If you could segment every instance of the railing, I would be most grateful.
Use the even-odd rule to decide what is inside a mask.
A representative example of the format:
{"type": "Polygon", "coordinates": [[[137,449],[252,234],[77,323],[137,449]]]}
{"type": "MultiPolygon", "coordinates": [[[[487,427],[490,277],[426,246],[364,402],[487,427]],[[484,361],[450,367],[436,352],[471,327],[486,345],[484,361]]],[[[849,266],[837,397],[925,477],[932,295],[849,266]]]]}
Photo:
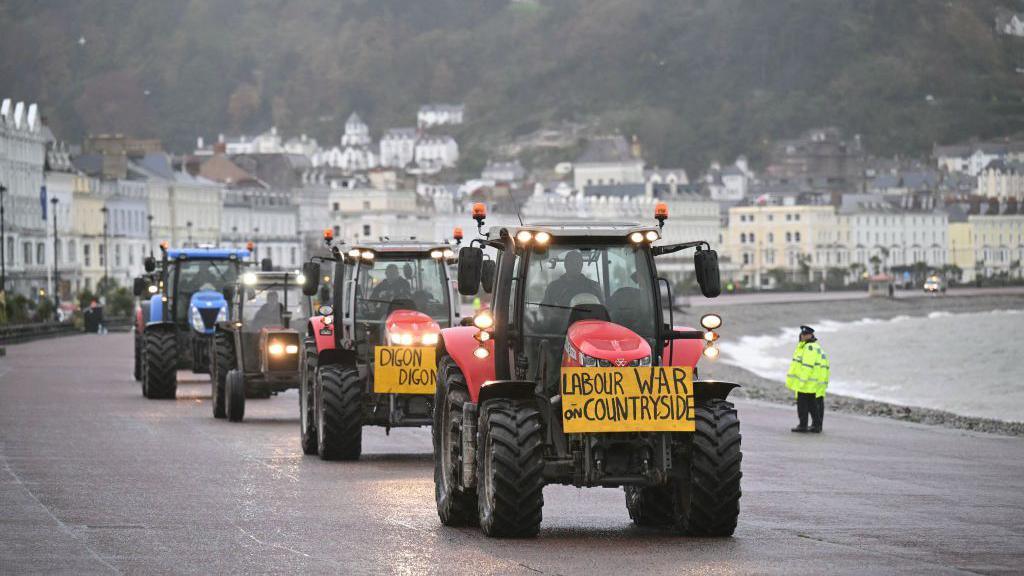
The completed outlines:
{"type": "MultiPolygon", "coordinates": [[[[8,345],[49,338],[79,334],[83,333],[82,329],[77,327],[70,323],[47,322],[43,323],[8,325],[0,326],[0,345],[8,345]]],[[[131,321],[127,318],[115,318],[103,322],[106,329],[113,332],[123,332],[131,329],[131,321]]]]}

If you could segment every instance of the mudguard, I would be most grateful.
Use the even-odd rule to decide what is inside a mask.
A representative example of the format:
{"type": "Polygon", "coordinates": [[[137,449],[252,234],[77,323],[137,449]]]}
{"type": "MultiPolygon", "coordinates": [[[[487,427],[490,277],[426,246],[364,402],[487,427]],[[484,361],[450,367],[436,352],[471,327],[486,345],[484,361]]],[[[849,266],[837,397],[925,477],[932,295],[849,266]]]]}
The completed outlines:
{"type": "MultiPolygon", "coordinates": [[[[702,356],[704,348],[704,339],[680,339],[671,341],[663,348],[662,361],[662,365],[669,366],[691,366],[695,367],[702,356]]],[[[676,326],[675,331],[694,331],[694,328],[676,326]]]]}
{"type": "Polygon", "coordinates": [[[483,383],[480,388],[477,400],[477,404],[482,404],[488,400],[497,398],[516,399],[527,399],[533,397],[536,384],[531,381],[505,380],[490,380],[483,383]]]}
{"type": "Polygon", "coordinates": [[[696,380],[694,383],[694,393],[695,401],[699,402],[703,402],[714,399],[718,399],[725,400],[733,389],[741,387],[739,384],[724,381],[704,380],[696,380]]]}
{"type": "Polygon", "coordinates": [[[323,316],[318,315],[309,317],[308,326],[308,334],[312,335],[315,343],[318,356],[325,351],[335,349],[334,324],[325,324],[323,316]]]}
{"type": "Polygon", "coordinates": [[[478,402],[481,386],[486,382],[495,380],[494,347],[493,339],[487,341],[482,344],[490,353],[486,359],[478,359],[472,352],[481,345],[474,337],[478,331],[477,327],[469,326],[460,326],[442,330],[440,344],[442,349],[437,356],[439,360],[445,353],[453,359],[465,378],[471,402],[478,402]]]}
{"type": "Polygon", "coordinates": [[[151,296],[149,302],[149,318],[146,324],[148,326],[152,324],[163,323],[163,308],[162,295],[156,294],[151,296]]]}

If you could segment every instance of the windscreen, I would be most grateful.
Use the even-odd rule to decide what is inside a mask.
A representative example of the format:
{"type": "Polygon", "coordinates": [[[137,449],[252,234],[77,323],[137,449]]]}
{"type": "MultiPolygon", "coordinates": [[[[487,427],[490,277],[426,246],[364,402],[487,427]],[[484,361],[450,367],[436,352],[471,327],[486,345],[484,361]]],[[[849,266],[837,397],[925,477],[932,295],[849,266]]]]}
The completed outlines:
{"type": "Polygon", "coordinates": [[[443,261],[426,256],[418,257],[383,258],[379,256],[371,264],[362,264],[358,273],[357,288],[357,321],[380,321],[393,309],[412,309],[429,315],[445,327],[449,318],[449,293],[443,267],[443,261]]]}
{"type": "Polygon", "coordinates": [[[651,281],[653,276],[646,253],[641,248],[620,245],[568,246],[555,245],[543,252],[531,252],[526,273],[524,320],[526,333],[539,336],[558,335],[563,337],[568,328],[570,313],[574,306],[600,305],[607,311],[610,321],[630,329],[653,343],[656,333],[654,293],[651,281]]]}
{"type": "Polygon", "coordinates": [[[287,287],[282,283],[260,284],[250,287],[245,287],[245,298],[242,304],[243,332],[258,332],[265,327],[279,327],[301,329],[305,324],[303,303],[305,298],[301,291],[301,287],[293,282],[289,283],[287,287]],[[287,326],[284,321],[285,312],[289,313],[290,321],[287,326]]]}
{"type": "Polygon", "coordinates": [[[176,295],[175,315],[177,321],[182,322],[187,320],[189,302],[192,295],[197,292],[204,290],[221,291],[225,287],[233,284],[238,276],[238,265],[237,261],[219,260],[178,260],[172,264],[169,276],[171,293],[176,295]],[[178,282],[176,287],[173,282],[178,282]]]}

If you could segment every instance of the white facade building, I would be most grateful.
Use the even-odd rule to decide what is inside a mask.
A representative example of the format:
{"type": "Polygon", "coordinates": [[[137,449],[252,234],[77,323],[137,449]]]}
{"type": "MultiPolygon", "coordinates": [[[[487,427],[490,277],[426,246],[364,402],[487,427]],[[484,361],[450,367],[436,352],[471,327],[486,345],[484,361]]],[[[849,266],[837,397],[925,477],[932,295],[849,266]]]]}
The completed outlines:
{"type": "Polygon", "coordinates": [[[591,139],[574,166],[574,187],[586,194],[586,186],[597,186],[627,184],[644,184],[644,162],[622,136],[606,136],[591,139]]]}
{"type": "Polygon", "coordinates": [[[299,231],[298,207],[292,203],[290,192],[249,188],[245,189],[225,189],[222,194],[223,208],[220,232],[223,245],[243,249],[250,240],[255,244],[253,256],[257,261],[269,257],[275,267],[289,269],[300,267],[304,259],[304,247],[299,231]]]}
{"type": "Polygon", "coordinates": [[[47,227],[48,220],[44,220],[39,194],[44,183],[47,131],[43,128],[36,105],[4,99],[0,104],[0,184],[8,188],[3,196],[6,232],[5,259],[7,290],[38,296],[38,290],[47,288],[50,256],[47,227]]]}
{"type": "Polygon", "coordinates": [[[456,166],[459,158],[459,148],[457,142],[450,136],[424,136],[417,141],[414,154],[414,160],[423,171],[433,171],[456,166]]]}
{"type": "Polygon", "coordinates": [[[416,128],[397,128],[386,131],[379,144],[381,166],[395,168],[404,168],[413,162],[415,158],[415,150],[418,134],[416,128]]]}
{"type": "Polygon", "coordinates": [[[991,163],[978,175],[976,192],[979,196],[1003,200],[1015,197],[1019,202],[1024,202],[1024,163],[998,160],[991,163]]]}
{"type": "Polygon", "coordinates": [[[456,105],[444,104],[429,104],[421,107],[418,112],[417,117],[417,123],[420,128],[429,128],[434,126],[449,125],[459,125],[463,123],[464,117],[464,105],[460,104],[456,105]]]}

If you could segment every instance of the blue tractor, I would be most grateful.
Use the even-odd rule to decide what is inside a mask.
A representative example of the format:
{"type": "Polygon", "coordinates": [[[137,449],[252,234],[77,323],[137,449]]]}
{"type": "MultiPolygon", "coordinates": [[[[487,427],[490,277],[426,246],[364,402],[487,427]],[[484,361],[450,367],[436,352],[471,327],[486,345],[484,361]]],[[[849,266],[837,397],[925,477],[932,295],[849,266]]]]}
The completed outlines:
{"type": "Polygon", "coordinates": [[[145,260],[146,275],[136,280],[135,293],[144,297],[148,295],[148,302],[143,299],[136,331],[136,352],[144,397],[153,399],[176,398],[177,369],[189,369],[196,373],[209,373],[210,348],[217,323],[228,321],[229,308],[223,294],[224,287],[234,285],[250,255],[250,249],[203,248],[169,249],[162,243],[160,262],[151,256],[145,260]]]}

